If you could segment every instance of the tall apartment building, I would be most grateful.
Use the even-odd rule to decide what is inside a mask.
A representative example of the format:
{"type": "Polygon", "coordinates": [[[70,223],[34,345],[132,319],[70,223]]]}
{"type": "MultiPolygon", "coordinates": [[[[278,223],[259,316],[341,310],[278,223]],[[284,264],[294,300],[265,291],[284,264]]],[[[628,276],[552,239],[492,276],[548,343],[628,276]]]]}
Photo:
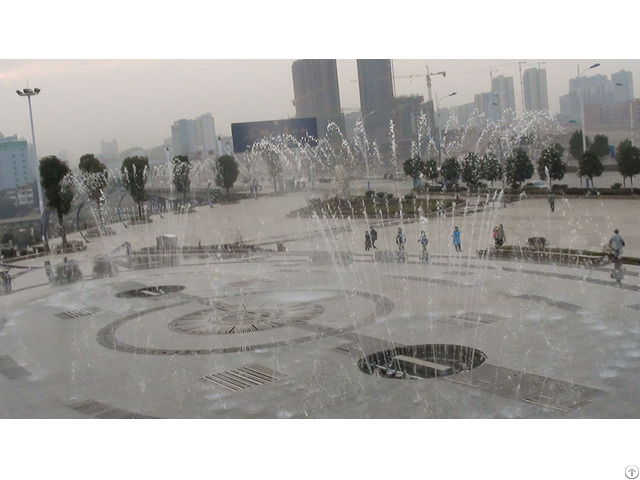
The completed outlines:
{"type": "Polygon", "coordinates": [[[492,83],[491,93],[493,97],[491,103],[497,103],[498,111],[501,119],[506,109],[515,112],[516,106],[514,88],[514,81],[513,77],[506,77],[500,74],[499,76],[492,78],[491,85],[492,83]]]}
{"type": "Polygon", "coordinates": [[[629,121],[629,104],[633,99],[633,81],[632,74],[623,70],[611,75],[611,80],[605,75],[592,75],[573,78],[569,80],[569,93],[560,97],[560,118],[566,120],[574,122],[579,126],[581,119],[581,97],[584,105],[585,121],[589,129],[602,125],[624,124],[629,121]],[[621,107],[612,107],[619,104],[621,107]]]}
{"type": "Polygon", "coordinates": [[[611,81],[616,88],[614,90],[614,103],[622,103],[631,101],[634,99],[633,78],[632,72],[623,70],[611,75],[611,81]]]}
{"type": "Polygon", "coordinates": [[[35,182],[35,177],[29,152],[27,141],[23,139],[18,139],[15,135],[10,137],[0,137],[0,190],[11,189],[16,190],[25,185],[30,184],[35,182]]]}
{"type": "Polygon", "coordinates": [[[207,113],[195,119],[182,119],[175,122],[171,127],[173,155],[200,155],[204,156],[211,155],[217,156],[219,154],[218,149],[218,141],[215,130],[214,120],[211,114],[207,113]]]}
{"type": "Polygon", "coordinates": [[[548,111],[549,107],[546,70],[539,68],[532,68],[525,70],[524,75],[523,75],[525,110],[532,111],[548,111]]]}
{"type": "Polygon", "coordinates": [[[381,151],[388,150],[390,145],[389,130],[389,120],[394,116],[394,90],[392,64],[391,60],[379,59],[358,59],[357,64],[360,105],[367,137],[371,140],[375,140],[381,151]]]}
{"type": "Polygon", "coordinates": [[[304,59],[293,62],[292,67],[292,72],[294,92],[294,102],[296,110],[296,117],[300,118],[313,117],[317,118],[318,135],[322,138],[326,136],[328,124],[335,123],[340,129],[345,134],[345,120],[341,109],[336,60],[324,59],[304,59]]]}
{"type": "Polygon", "coordinates": [[[101,140],[101,153],[100,158],[107,167],[111,169],[119,167],[118,162],[118,155],[119,153],[117,140],[112,138],[112,142],[101,140]]]}

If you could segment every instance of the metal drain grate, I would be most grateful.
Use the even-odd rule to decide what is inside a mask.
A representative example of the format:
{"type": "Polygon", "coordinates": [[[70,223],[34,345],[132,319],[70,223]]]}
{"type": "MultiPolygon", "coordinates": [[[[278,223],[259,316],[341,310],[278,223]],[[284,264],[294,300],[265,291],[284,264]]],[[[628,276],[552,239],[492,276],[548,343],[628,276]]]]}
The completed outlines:
{"type": "Polygon", "coordinates": [[[103,311],[97,307],[88,307],[79,309],[71,310],[55,314],[59,318],[64,319],[86,317],[103,311]]]}
{"type": "Polygon", "coordinates": [[[466,312],[460,314],[437,318],[436,321],[442,323],[450,324],[467,328],[471,328],[494,323],[504,320],[505,318],[497,315],[484,313],[470,312],[466,312]]]}
{"type": "Polygon", "coordinates": [[[267,384],[286,377],[286,375],[260,365],[252,364],[240,368],[212,374],[201,377],[201,380],[209,382],[225,388],[232,391],[240,391],[252,387],[267,384]]]}
{"type": "Polygon", "coordinates": [[[23,367],[19,365],[8,355],[0,355],[0,373],[6,377],[11,380],[30,375],[30,372],[23,367]]]}
{"type": "Polygon", "coordinates": [[[477,388],[483,392],[522,402],[549,408],[565,413],[582,406],[603,393],[603,390],[542,376],[493,365],[485,364],[471,371],[448,377],[445,380],[477,388]]]}
{"type": "Polygon", "coordinates": [[[80,413],[100,419],[151,419],[156,417],[142,415],[116,408],[94,400],[88,400],[66,406],[80,413]]]}

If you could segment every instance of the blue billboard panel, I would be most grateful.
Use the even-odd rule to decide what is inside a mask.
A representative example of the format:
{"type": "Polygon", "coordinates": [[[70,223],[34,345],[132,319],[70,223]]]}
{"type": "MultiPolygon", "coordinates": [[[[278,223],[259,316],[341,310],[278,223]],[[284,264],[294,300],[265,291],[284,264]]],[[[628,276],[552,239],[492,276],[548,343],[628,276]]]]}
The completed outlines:
{"type": "Polygon", "coordinates": [[[297,142],[313,146],[317,146],[318,131],[317,126],[317,120],[314,116],[305,118],[298,118],[270,121],[265,121],[238,123],[231,124],[234,153],[240,153],[250,149],[253,144],[269,137],[274,137],[287,135],[293,137],[297,142]]]}

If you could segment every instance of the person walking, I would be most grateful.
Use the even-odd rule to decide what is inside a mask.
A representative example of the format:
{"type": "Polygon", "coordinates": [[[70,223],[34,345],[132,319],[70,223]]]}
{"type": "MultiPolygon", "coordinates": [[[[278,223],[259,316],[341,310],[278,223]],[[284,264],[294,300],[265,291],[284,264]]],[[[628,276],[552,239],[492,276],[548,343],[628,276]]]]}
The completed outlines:
{"type": "Polygon", "coordinates": [[[457,226],[456,227],[455,225],[454,230],[452,237],[453,237],[453,242],[456,252],[461,252],[461,233],[457,226]]]}
{"type": "Polygon", "coordinates": [[[551,193],[548,198],[548,202],[550,207],[550,209],[553,213],[555,209],[555,197],[553,193],[551,193]]]}
{"type": "Polygon", "coordinates": [[[496,248],[500,247],[505,243],[506,239],[504,229],[502,224],[500,224],[500,225],[494,228],[494,239],[496,248]]]}
{"type": "Polygon", "coordinates": [[[610,239],[608,244],[612,251],[614,256],[613,260],[614,266],[613,270],[610,276],[619,284],[624,277],[624,271],[622,267],[622,249],[625,245],[624,241],[620,235],[618,229],[614,229],[614,235],[610,239]]]}
{"type": "Polygon", "coordinates": [[[421,259],[423,263],[429,263],[429,258],[427,249],[428,241],[425,231],[421,231],[421,236],[418,241],[421,243],[422,247],[422,252],[421,259]]]}
{"type": "Polygon", "coordinates": [[[365,251],[367,251],[371,250],[372,246],[371,237],[369,231],[365,231],[365,251]]]}
{"type": "Polygon", "coordinates": [[[403,261],[406,259],[405,252],[406,236],[402,229],[403,228],[398,228],[398,232],[396,236],[396,242],[398,246],[399,252],[399,258],[403,261]]]}
{"type": "Polygon", "coordinates": [[[375,243],[377,239],[377,232],[373,226],[370,230],[371,245],[373,249],[377,249],[375,243]]]}
{"type": "Polygon", "coordinates": [[[615,258],[617,259],[621,258],[622,249],[625,245],[624,241],[620,234],[618,229],[614,229],[614,235],[610,239],[608,243],[612,250],[615,258]]]}

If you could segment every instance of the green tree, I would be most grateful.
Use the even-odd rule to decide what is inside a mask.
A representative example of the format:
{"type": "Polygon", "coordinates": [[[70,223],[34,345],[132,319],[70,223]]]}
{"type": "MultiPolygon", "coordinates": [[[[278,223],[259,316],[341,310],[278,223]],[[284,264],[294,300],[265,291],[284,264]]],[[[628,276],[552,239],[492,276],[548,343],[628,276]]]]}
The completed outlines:
{"type": "Polygon", "coordinates": [[[463,157],[461,168],[461,178],[467,185],[471,191],[476,191],[479,185],[482,176],[481,161],[479,157],[475,153],[469,152],[463,157]]]}
{"type": "Polygon", "coordinates": [[[604,135],[595,135],[593,142],[588,148],[588,150],[594,153],[601,159],[610,153],[609,142],[608,137],[604,135]]]}
{"type": "Polygon", "coordinates": [[[562,180],[566,171],[566,165],[563,159],[564,149],[561,144],[557,143],[543,149],[537,163],[537,171],[540,178],[544,180],[548,178],[550,183],[555,180],[562,180]]]}
{"type": "MultiPolygon", "coordinates": [[[[576,161],[580,162],[584,153],[582,138],[583,131],[579,130],[574,132],[570,138],[569,143],[569,153],[576,161]]],[[[590,144],[590,140],[588,136],[584,139],[588,150],[590,144]]],[[[583,176],[578,168],[577,176],[578,175],[580,179],[580,183],[582,184],[582,178],[583,176]]]]}
{"type": "Polygon", "coordinates": [[[503,176],[503,169],[499,159],[494,153],[490,152],[483,155],[481,162],[481,174],[482,178],[490,182],[493,188],[493,182],[500,180],[503,176]]]}
{"type": "Polygon", "coordinates": [[[187,195],[190,190],[190,186],[191,182],[189,177],[191,169],[191,165],[187,156],[185,155],[178,155],[173,158],[171,163],[173,184],[177,192],[182,194],[183,198],[183,204],[187,204],[187,195]]]}
{"type": "Polygon", "coordinates": [[[460,177],[461,171],[460,165],[455,157],[451,157],[444,160],[441,169],[441,174],[446,184],[453,184],[457,183],[460,177]]]}
{"type": "Polygon", "coordinates": [[[102,213],[104,201],[104,190],[106,187],[108,179],[108,171],[106,166],[93,154],[85,154],[80,157],[79,164],[79,168],[81,172],[80,181],[87,193],[88,198],[96,203],[98,212],[98,217],[101,227],[103,224],[103,217],[102,213]]]}
{"type": "Polygon", "coordinates": [[[277,192],[277,180],[282,173],[282,167],[280,157],[277,151],[267,148],[262,151],[262,157],[264,161],[270,176],[272,178],[274,187],[274,193],[277,192]]]}
{"type": "Polygon", "coordinates": [[[226,189],[226,194],[229,195],[229,189],[232,188],[239,175],[239,168],[236,159],[230,155],[221,155],[216,162],[216,171],[215,182],[217,186],[226,189]]]}
{"type": "Polygon", "coordinates": [[[56,211],[62,237],[62,246],[66,249],[68,245],[63,221],[65,216],[70,210],[74,197],[74,193],[71,180],[66,176],[71,176],[71,171],[65,162],[54,156],[46,156],[40,159],[39,165],[39,169],[41,184],[47,207],[56,211]]]}
{"type": "Polygon", "coordinates": [[[522,182],[532,177],[534,171],[534,167],[529,157],[525,151],[517,147],[506,159],[505,168],[505,173],[507,181],[511,184],[512,188],[518,188],[522,182]]]}
{"type": "MultiPolygon", "coordinates": [[[[584,152],[583,148],[582,135],[582,130],[577,130],[571,135],[569,142],[569,153],[575,160],[580,161],[584,152]]],[[[589,149],[590,144],[590,140],[587,135],[586,140],[587,149],[589,149]]]]}
{"type": "Polygon", "coordinates": [[[406,175],[411,177],[415,182],[422,175],[426,165],[417,155],[408,159],[403,162],[403,170],[406,175]]]}
{"type": "Polygon", "coordinates": [[[433,182],[439,177],[439,174],[437,166],[437,159],[430,159],[425,162],[425,166],[423,172],[426,178],[427,178],[433,182]]]}
{"type": "Polygon", "coordinates": [[[581,176],[585,176],[590,179],[591,185],[593,188],[593,177],[600,176],[604,170],[604,167],[601,159],[593,152],[588,150],[582,157],[579,163],[578,168],[581,176]]]}
{"type": "Polygon", "coordinates": [[[121,167],[121,172],[123,176],[123,182],[126,188],[137,205],[138,211],[138,217],[139,221],[143,221],[143,212],[142,203],[148,199],[145,188],[148,177],[149,165],[149,161],[147,157],[139,156],[133,156],[125,158],[121,167]]]}
{"type": "Polygon", "coordinates": [[[633,194],[633,176],[640,174],[640,148],[633,146],[629,140],[625,140],[619,143],[616,159],[618,170],[623,177],[623,182],[628,177],[631,183],[631,191],[633,194]]]}

